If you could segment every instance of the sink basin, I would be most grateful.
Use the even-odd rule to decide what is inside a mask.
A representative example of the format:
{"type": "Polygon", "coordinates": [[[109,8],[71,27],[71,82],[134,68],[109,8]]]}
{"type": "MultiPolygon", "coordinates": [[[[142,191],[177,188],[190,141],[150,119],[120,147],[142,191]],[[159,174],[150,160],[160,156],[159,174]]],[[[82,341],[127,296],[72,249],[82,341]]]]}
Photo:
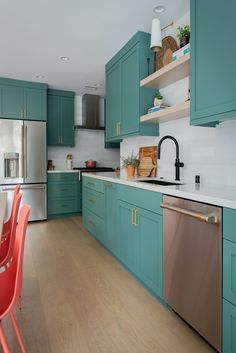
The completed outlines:
{"type": "Polygon", "coordinates": [[[179,182],[173,182],[161,180],[150,179],[152,180],[138,180],[138,182],[142,182],[146,183],[159,185],[164,186],[183,185],[179,182]]]}

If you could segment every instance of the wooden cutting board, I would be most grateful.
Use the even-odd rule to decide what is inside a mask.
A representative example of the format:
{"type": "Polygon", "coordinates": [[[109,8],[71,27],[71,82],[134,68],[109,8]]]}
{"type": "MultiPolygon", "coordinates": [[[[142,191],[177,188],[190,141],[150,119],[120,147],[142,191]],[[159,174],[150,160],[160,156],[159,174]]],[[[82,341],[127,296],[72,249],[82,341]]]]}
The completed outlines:
{"type": "Polygon", "coordinates": [[[138,174],[139,176],[148,177],[154,177],[156,176],[157,168],[157,146],[151,146],[149,147],[141,147],[139,150],[139,159],[138,174]]]}

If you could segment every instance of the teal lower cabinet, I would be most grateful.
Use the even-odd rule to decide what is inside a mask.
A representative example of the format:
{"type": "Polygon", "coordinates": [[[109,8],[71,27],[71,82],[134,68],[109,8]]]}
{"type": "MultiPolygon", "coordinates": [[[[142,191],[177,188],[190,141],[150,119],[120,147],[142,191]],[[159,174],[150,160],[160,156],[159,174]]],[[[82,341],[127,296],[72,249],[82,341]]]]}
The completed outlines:
{"type": "Polygon", "coordinates": [[[120,240],[120,259],[130,270],[136,274],[138,273],[138,228],[135,224],[135,206],[128,203],[122,201],[118,201],[118,229],[120,240]]]}
{"type": "Polygon", "coordinates": [[[236,353],[236,306],[235,306],[226,300],[223,300],[223,348],[222,352],[225,353],[236,353]]]}
{"type": "Polygon", "coordinates": [[[88,232],[101,242],[122,264],[153,293],[162,300],[162,212],[160,205],[162,198],[161,194],[141,189],[84,176],[83,179],[83,223],[88,232]]]}
{"type": "Polygon", "coordinates": [[[105,181],[104,182],[104,191],[105,213],[105,220],[106,218],[105,227],[105,244],[108,249],[114,254],[118,257],[119,257],[120,251],[120,243],[117,230],[117,185],[118,184],[105,181]]]}
{"type": "Polygon", "coordinates": [[[81,213],[82,207],[82,196],[81,183],[78,179],[78,173],[64,173],[49,173],[48,176],[48,218],[52,218],[60,216],[66,216],[81,213]]]}
{"type": "Polygon", "coordinates": [[[236,210],[224,208],[223,213],[223,313],[222,328],[223,332],[222,353],[236,353],[236,226],[236,210]]]}
{"type": "Polygon", "coordinates": [[[162,264],[162,242],[163,244],[162,235],[162,216],[143,209],[137,208],[136,226],[139,231],[139,235],[138,263],[139,265],[138,272],[141,280],[155,293],[161,298],[162,296],[162,273],[163,269],[162,264]]]}

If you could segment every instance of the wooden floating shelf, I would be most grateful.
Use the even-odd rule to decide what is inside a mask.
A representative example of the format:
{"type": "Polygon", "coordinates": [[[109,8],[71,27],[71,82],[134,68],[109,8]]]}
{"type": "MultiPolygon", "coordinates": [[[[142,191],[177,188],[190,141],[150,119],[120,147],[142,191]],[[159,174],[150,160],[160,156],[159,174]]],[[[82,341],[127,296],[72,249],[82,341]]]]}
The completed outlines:
{"type": "Polygon", "coordinates": [[[177,60],[170,63],[152,74],[141,81],[140,82],[140,86],[143,87],[154,88],[158,88],[159,89],[171,84],[186,77],[190,75],[190,53],[188,53],[177,60]]]}
{"type": "Polygon", "coordinates": [[[157,123],[161,123],[173,120],[182,119],[180,118],[188,117],[190,114],[190,101],[186,101],[188,102],[183,102],[174,106],[159,110],[159,111],[141,116],[140,119],[141,122],[157,123]]]}

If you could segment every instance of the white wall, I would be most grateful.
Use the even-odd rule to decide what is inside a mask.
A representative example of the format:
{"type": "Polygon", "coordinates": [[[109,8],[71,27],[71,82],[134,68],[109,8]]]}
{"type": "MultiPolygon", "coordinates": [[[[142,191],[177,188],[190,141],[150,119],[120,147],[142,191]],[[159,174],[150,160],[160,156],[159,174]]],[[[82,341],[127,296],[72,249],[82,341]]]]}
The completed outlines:
{"type": "MultiPolygon", "coordinates": [[[[173,136],[178,140],[180,147],[180,159],[185,163],[185,167],[181,169],[181,179],[194,182],[194,176],[197,174],[201,176],[201,181],[216,184],[221,184],[236,185],[236,120],[229,121],[221,124],[215,128],[207,128],[190,126],[188,117],[176,121],[160,124],[160,137],[140,137],[125,139],[121,144],[121,156],[127,156],[133,152],[138,153],[139,147],[157,145],[160,138],[168,134],[173,136]]],[[[164,141],[162,148],[162,153],[161,158],[158,162],[158,176],[162,176],[168,178],[174,178],[175,172],[174,164],[175,156],[175,147],[172,141],[164,141]]],[[[185,100],[187,96],[188,84],[188,79],[186,78],[161,90],[165,98],[166,103],[171,105],[185,100]]],[[[177,22],[174,27],[176,27],[181,24],[189,23],[189,12],[177,22]]],[[[169,28],[167,33],[173,36],[173,29],[169,28]]]]}
{"type": "MultiPolygon", "coordinates": [[[[119,163],[119,158],[120,154],[119,149],[104,149],[104,131],[86,130],[77,130],[75,133],[75,147],[72,148],[68,147],[48,147],[48,159],[52,159],[56,169],[66,169],[66,154],[72,154],[74,159],[73,165],[76,166],[84,167],[84,161],[91,159],[98,161],[98,166],[116,167],[119,163]]],[[[82,120],[82,96],[75,96],[75,124],[81,124],[82,120]]]]}

